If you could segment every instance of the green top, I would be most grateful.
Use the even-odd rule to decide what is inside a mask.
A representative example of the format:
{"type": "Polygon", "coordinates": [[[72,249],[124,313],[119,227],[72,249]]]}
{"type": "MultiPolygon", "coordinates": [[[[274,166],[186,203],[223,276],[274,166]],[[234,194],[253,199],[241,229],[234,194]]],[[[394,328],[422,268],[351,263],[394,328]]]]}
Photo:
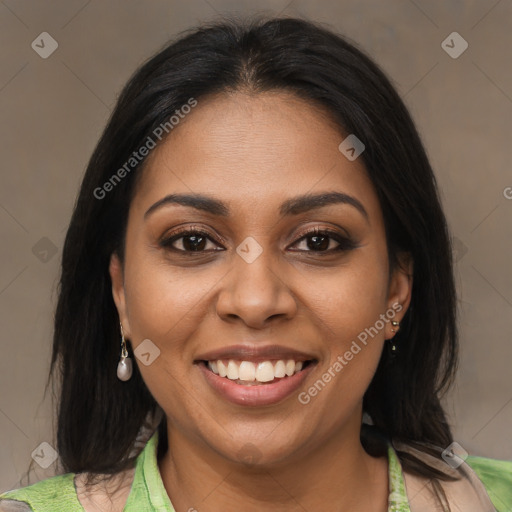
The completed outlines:
{"type": "MultiPolygon", "coordinates": [[[[5,499],[26,502],[31,508],[25,508],[34,512],[85,512],[78,499],[74,483],[74,472],[51,477],[26,487],[5,492],[0,495],[0,511],[23,510],[18,507],[9,508],[10,501],[1,501],[5,499]]],[[[137,458],[134,477],[124,510],[126,512],[152,512],[156,510],[164,512],[175,512],[162,481],[157,462],[158,431],[155,431],[137,458]]],[[[470,477],[477,481],[477,487],[482,482],[486,489],[478,491],[483,498],[482,504],[490,497],[494,506],[498,512],[512,512],[512,462],[471,456],[467,458],[465,466],[472,475],[477,474],[478,478],[470,477]]],[[[393,446],[389,442],[388,447],[389,475],[389,501],[388,512],[411,512],[410,503],[408,499],[401,465],[393,446]]],[[[490,502],[485,512],[493,510],[490,502]]]]}

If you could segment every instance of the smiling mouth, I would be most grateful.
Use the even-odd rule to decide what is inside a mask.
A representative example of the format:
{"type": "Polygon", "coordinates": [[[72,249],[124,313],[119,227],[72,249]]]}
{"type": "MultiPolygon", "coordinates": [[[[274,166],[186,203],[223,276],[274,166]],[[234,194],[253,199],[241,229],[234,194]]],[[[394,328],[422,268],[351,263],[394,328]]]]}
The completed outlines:
{"type": "Polygon", "coordinates": [[[248,386],[255,386],[275,383],[288,378],[303,371],[309,366],[316,363],[316,360],[296,361],[292,359],[269,361],[271,360],[256,362],[230,359],[226,360],[219,359],[210,361],[203,360],[198,362],[216,375],[231,381],[237,384],[248,386]]]}

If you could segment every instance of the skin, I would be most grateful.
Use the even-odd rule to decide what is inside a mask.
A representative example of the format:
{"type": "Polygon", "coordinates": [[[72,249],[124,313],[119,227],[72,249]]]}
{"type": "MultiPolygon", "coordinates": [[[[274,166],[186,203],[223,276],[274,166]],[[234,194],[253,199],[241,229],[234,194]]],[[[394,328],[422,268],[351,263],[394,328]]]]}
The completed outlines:
{"type": "Polygon", "coordinates": [[[408,309],[412,287],[412,261],[401,254],[402,266],[390,275],[382,210],[361,158],[349,162],[337,148],[346,136],[321,108],[285,92],[246,93],[240,92],[204,98],[150,155],[129,210],[124,267],[114,253],[110,265],[113,294],[126,337],[133,349],[148,338],[160,349],[160,354],[148,367],[134,358],[151,393],[166,413],[170,449],[159,463],[163,483],[177,511],[233,511],[243,509],[249,512],[265,510],[294,511],[335,510],[374,512],[386,512],[388,496],[388,459],[370,457],[359,442],[363,396],[375,372],[386,339],[393,338],[390,322],[306,405],[299,403],[296,392],[276,405],[250,408],[227,402],[208,385],[194,360],[204,352],[245,342],[266,345],[275,343],[313,354],[319,362],[298,391],[307,391],[365,329],[373,325],[396,302],[403,306],[394,319],[400,321],[408,309]],[[367,211],[368,220],[350,204],[333,204],[288,217],[279,217],[279,205],[293,196],[334,190],[356,197],[367,211]],[[169,193],[200,193],[226,202],[231,214],[225,218],[185,206],[167,204],[143,219],[147,209],[169,193]],[[300,234],[315,227],[331,229],[356,241],[357,248],[323,255],[340,244],[332,237],[320,251],[300,234]],[[197,226],[212,234],[201,252],[190,252],[190,238],[174,240],[175,250],[159,246],[159,240],[173,233],[177,227],[197,226]],[[253,237],[264,250],[250,265],[235,252],[246,237],[253,237]],[[257,456],[252,463],[241,463],[239,456],[250,442],[257,456]]]}

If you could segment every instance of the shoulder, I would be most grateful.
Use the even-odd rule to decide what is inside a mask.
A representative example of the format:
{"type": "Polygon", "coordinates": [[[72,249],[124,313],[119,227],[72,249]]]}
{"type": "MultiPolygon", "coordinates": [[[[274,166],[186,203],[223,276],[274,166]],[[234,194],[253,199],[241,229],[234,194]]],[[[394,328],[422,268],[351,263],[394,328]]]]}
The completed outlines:
{"type": "Polygon", "coordinates": [[[512,461],[503,460],[474,456],[468,456],[465,462],[471,467],[483,484],[493,503],[499,511],[512,509],[512,461]]]}
{"type": "Polygon", "coordinates": [[[466,461],[478,475],[491,481],[498,481],[512,485],[512,461],[495,459],[476,456],[468,456],[466,461]]]}
{"type": "Polygon", "coordinates": [[[58,504],[66,507],[66,511],[81,510],[77,508],[78,502],[73,479],[74,479],[75,473],[67,473],[62,475],[57,475],[40,481],[25,487],[8,491],[0,494],[0,511],[4,512],[29,510],[28,511],[40,509],[45,511],[49,503],[58,504]]]}
{"type": "Polygon", "coordinates": [[[475,456],[468,456],[464,459],[455,460],[456,465],[448,463],[441,457],[418,449],[405,443],[396,443],[400,450],[412,455],[417,459],[432,468],[444,474],[447,478],[433,479],[425,477],[421,477],[406,470],[403,475],[411,510],[415,512],[431,512],[433,503],[441,501],[466,512],[512,512],[512,462],[475,456]]]}

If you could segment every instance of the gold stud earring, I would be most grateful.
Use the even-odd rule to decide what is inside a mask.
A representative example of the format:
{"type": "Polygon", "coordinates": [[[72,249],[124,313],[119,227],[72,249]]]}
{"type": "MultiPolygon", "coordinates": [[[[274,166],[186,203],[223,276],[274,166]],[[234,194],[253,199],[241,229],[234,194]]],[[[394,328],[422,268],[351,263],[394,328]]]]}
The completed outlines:
{"type": "MultiPolygon", "coordinates": [[[[389,344],[391,356],[393,359],[396,355],[397,351],[397,347],[393,340],[393,338],[392,338],[388,341],[390,341],[390,346],[389,344]]],[[[391,322],[394,328],[395,327],[397,328],[395,329],[391,329],[391,332],[396,333],[399,328],[399,322],[397,321],[392,320],[391,322]]]]}

